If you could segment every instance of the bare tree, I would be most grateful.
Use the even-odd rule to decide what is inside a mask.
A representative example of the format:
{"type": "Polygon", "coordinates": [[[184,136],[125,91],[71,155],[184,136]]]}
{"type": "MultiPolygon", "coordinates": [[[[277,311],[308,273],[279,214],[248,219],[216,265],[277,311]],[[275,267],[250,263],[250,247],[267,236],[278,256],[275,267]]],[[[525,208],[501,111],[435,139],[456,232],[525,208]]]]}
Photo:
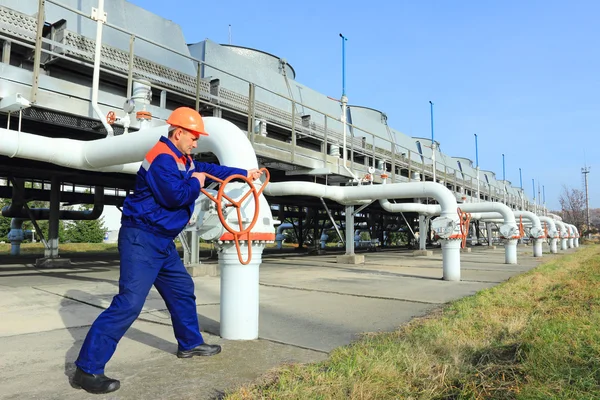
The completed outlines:
{"type": "Polygon", "coordinates": [[[559,200],[562,210],[561,215],[564,221],[565,222],[576,226],[582,238],[584,234],[584,229],[586,222],[586,208],[585,193],[579,189],[568,188],[563,184],[563,190],[560,196],[559,200]]]}

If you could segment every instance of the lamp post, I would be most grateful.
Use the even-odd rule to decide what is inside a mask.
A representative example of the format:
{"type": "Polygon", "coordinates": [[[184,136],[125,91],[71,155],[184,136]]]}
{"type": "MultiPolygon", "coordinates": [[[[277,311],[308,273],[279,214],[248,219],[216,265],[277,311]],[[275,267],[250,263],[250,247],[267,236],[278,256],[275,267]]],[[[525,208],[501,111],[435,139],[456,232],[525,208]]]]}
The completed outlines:
{"type": "Polygon", "coordinates": [[[481,202],[480,191],[480,179],[479,172],[478,151],[478,135],[474,134],[475,139],[476,161],[476,169],[477,189],[477,202],[481,202]]]}
{"type": "Polygon", "coordinates": [[[521,194],[521,207],[523,211],[524,209],[524,195],[522,179],[522,171],[520,167],[519,169],[520,184],[521,194]]]}
{"type": "Polygon", "coordinates": [[[429,100],[430,105],[430,109],[431,131],[431,137],[432,159],[432,164],[433,182],[436,182],[436,171],[435,152],[435,148],[434,131],[434,127],[433,106],[433,102],[429,100]]]}
{"type": "Polygon", "coordinates": [[[534,213],[537,213],[536,198],[535,193],[535,181],[533,177],[532,180],[532,189],[533,197],[534,213]]]}
{"type": "Polygon", "coordinates": [[[505,205],[506,203],[506,189],[505,170],[505,156],[503,152],[502,156],[503,174],[503,201],[505,205]]]}
{"type": "Polygon", "coordinates": [[[545,193],[545,187],[546,186],[542,185],[542,189],[543,203],[543,212],[545,216],[546,214],[546,210],[545,193]]]}
{"type": "Polygon", "coordinates": [[[356,180],[357,178],[353,172],[348,168],[347,163],[347,153],[346,149],[347,135],[347,106],[348,100],[346,95],[345,82],[345,43],[348,39],[340,33],[339,35],[342,40],[342,97],[341,95],[342,111],[341,120],[343,127],[343,168],[356,180]]]}

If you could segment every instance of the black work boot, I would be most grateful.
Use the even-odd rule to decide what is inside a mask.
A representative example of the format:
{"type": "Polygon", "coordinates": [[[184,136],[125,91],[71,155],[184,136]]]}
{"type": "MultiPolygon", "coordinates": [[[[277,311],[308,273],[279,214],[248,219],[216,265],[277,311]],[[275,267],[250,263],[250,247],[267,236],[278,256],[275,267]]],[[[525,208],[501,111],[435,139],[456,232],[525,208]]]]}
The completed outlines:
{"type": "Polygon", "coordinates": [[[73,383],[76,387],[85,389],[88,393],[100,394],[109,393],[118,390],[120,387],[120,381],[106,377],[104,374],[89,374],[78,368],[77,369],[73,377],[73,383]]]}
{"type": "Polygon", "coordinates": [[[217,345],[211,345],[204,343],[189,350],[178,350],[177,355],[178,358],[189,358],[195,356],[210,356],[215,355],[221,352],[221,346],[217,345]]]}

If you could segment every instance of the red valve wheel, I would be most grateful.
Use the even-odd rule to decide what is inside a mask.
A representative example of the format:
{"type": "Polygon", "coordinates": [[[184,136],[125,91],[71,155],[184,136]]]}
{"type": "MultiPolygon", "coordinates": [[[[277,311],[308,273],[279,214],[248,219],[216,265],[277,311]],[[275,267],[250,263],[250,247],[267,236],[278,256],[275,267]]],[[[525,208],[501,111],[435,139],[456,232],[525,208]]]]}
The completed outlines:
{"type": "Polygon", "coordinates": [[[265,173],[266,178],[261,189],[257,191],[252,181],[248,177],[238,174],[230,176],[226,179],[222,180],[211,175],[205,174],[207,178],[209,178],[221,184],[217,194],[216,198],[205,190],[201,189],[202,193],[217,204],[217,211],[220,221],[225,229],[233,235],[238,255],[239,262],[243,265],[247,265],[251,259],[251,241],[250,232],[258,220],[259,212],[259,198],[270,178],[270,174],[266,168],[259,169],[265,173]],[[250,186],[251,190],[247,191],[238,201],[234,200],[225,194],[224,190],[227,184],[234,179],[240,179],[250,186]],[[248,198],[251,193],[254,198],[254,215],[250,224],[244,230],[241,212],[241,207],[244,201],[248,198]],[[224,206],[229,207],[235,207],[237,213],[239,225],[239,230],[235,230],[229,225],[223,212],[223,208],[220,205],[224,197],[229,203],[224,206]],[[248,243],[248,258],[245,262],[242,258],[239,240],[243,239],[244,234],[248,243]]]}
{"type": "Polygon", "coordinates": [[[107,115],[106,119],[108,124],[112,125],[113,124],[114,124],[117,118],[115,113],[114,111],[110,111],[107,115]]]}

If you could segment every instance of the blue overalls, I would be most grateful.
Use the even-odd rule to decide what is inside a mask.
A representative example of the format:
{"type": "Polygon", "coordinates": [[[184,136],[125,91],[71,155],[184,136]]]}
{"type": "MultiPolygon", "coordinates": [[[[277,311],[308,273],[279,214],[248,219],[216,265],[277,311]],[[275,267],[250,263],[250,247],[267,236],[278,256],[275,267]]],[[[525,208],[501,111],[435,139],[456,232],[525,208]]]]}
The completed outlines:
{"type": "Polygon", "coordinates": [[[99,315],[89,330],[75,364],[85,372],[92,374],[102,374],[106,363],[110,360],[119,341],[140,313],[153,284],[162,297],[170,313],[175,337],[181,350],[188,350],[204,343],[199,327],[193,281],[183,265],[173,241],[186,225],[194,209],[195,201],[200,193],[200,182],[191,176],[193,172],[205,172],[223,180],[234,174],[247,175],[247,170],[194,161],[181,153],[167,137],[161,137],[160,141],[147,154],[137,175],[134,193],[125,199],[118,241],[120,260],[119,294],[114,297],[109,307],[99,315]]]}

